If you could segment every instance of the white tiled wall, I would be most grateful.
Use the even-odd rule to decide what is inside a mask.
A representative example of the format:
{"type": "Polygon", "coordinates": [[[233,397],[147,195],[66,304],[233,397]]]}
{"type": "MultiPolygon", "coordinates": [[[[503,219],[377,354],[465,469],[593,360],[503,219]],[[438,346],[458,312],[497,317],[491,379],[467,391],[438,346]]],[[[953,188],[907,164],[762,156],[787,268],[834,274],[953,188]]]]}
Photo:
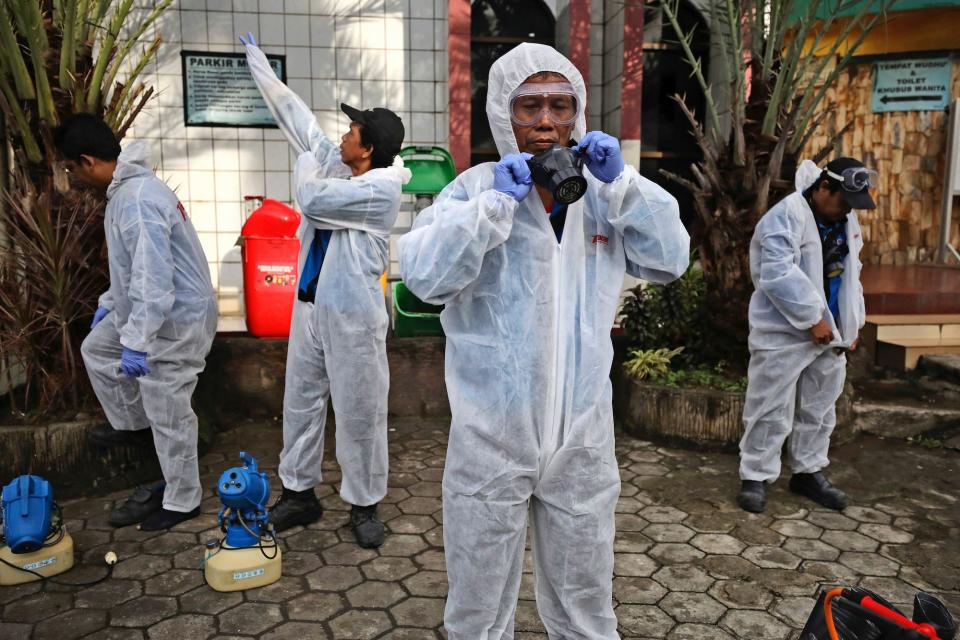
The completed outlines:
{"type": "MultiPolygon", "coordinates": [[[[184,127],[180,50],[241,52],[237,35],[253,31],[266,53],[286,55],[288,84],[312,107],[323,129],[336,140],[350,124],[339,108],[340,101],[364,108],[386,106],[397,112],[406,127],[405,144],[447,145],[447,2],[441,0],[179,0],[160,20],[154,32],[145,34],[146,41],[159,34],[164,40],[157,61],[148,67],[141,79],[159,91],[130,131],[130,137],[151,139],[158,172],[180,196],[198,230],[219,298],[221,315],[243,314],[240,254],[236,242],[245,218],[244,195],[263,195],[291,203],[291,151],[277,129],[184,127]]],[[[412,198],[408,198],[396,230],[410,228],[412,198]]],[[[144,13],[155,3],[151,0],[140,1],[144,13]]]]}

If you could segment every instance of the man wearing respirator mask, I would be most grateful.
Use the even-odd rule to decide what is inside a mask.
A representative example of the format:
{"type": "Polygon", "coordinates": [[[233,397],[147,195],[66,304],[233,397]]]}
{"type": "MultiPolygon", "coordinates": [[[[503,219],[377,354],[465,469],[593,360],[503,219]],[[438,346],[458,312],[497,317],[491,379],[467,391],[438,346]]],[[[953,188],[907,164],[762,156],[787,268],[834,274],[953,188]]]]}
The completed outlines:
{"type": "Polygon", "coordinates": [[[446,380],[453,415],[443,486],[444,540],[450,590],[444,620],[450,640],[511,638],[520,582],[528,514],[531,518],[538,610],[551,638],[618,639],[612,604],[614,513],[620,486],[614,447],[610,370],[613,354],[610,336],[625,272],[652,282],[667,283],[682,274],[688,265],[689,238],[680,221],[676,199],[623,163],[618,141],[603,132],[585,133],[583,78],[574,65],[551,47],[526,43],[499,58],[490,71],[486,111],[502,160],[472,167],[448,185],[399,242],[401,270],[406,285],[426,302],[446,305],[441,320],[447,337],[446,380]]]}
{"type": "Polygon", "coordinates": [[[746,511],[761,513],[766,507],[765,483],[774,482],[780,474],[781,449],[789,436],[787,455],[793,473],[788,488],[830,509],[842,510],[848,505],[847,497],[824,477],[823,470],[828,464],[829,438],[836,422],[835,405],[845,382],[846,352],[856,350],[865,315],[859,256],[863,241],[854,209],[876,209],[868,190],[877,184],[877,173],[851,157],[832,160],[822,171],[811,160],[804,161],[796,171],[796,191],[779,202],[759,220],[750,247],[751,273],[755,287],[749,309],[749,345],[751,356],[744,410],[745,433],[740,443],[740,469],[741,487],[737,502],[746,511]]]}

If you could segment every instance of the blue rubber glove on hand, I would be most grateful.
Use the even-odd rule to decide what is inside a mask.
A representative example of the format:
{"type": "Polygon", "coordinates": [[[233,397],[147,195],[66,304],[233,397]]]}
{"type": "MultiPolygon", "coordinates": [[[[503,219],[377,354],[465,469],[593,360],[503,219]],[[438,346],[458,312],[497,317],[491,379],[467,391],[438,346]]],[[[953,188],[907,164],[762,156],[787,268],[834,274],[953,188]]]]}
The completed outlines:
{"type": "Polygon", "coordinates": [[[578,150],[585,152],[585,163],[592,174],[602,182],[609,183],[616,179],[624,169],[624,163],[618,140],[602,131],[591,131],[585,135],[578,146],[578,150]]]}
{"type": "Polygon", "coordinates": [[[122,351],[120,365],[121,370],[126,377],[138,377],[149,374],[150,370],[147,363],[147,353],[137,351],[124,347],[122,351]]]}
{"type": "Polygon", "coordinates": [[[94,315],[90,328],[91,330],[97,326],[104,317],[110,313],[110,310],[103,307],[98,307],[94,315]]]}
{"type": "Polygon", "coordinates": [[[257,42],[254,35],[252,33],[248,32],[245,39],[243,35],[239,36],[240,42],[245,45],[258,46],[257,42]]]}
{"type": "Polygon", "coordinates": [[[528,153],[518,153],[505,155],[496,165],[494,169],[494,180],[493,189],[502,193],[509,195],[519,202],[527,196],[532,187],[532,177],[526,161],[534,156],[528,153]]]}

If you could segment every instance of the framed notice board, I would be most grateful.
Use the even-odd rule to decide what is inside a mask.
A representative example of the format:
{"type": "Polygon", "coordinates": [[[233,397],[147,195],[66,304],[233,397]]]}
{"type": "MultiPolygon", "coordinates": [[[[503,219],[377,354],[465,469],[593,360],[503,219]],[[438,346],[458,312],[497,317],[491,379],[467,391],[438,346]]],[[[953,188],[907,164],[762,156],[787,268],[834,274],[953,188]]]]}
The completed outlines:
{"type": "MultiPolygon", "coordinates": [[[[183,84],[184,122],[185,126],[201,126],[275,128],[276,123],[264,101],[248,69],[245,54],[235,53],[191,51],[181,51],[183,84]]],[[[285,55],[267,55],[268,61],[279,78],[286,83],[285,55]]]]}

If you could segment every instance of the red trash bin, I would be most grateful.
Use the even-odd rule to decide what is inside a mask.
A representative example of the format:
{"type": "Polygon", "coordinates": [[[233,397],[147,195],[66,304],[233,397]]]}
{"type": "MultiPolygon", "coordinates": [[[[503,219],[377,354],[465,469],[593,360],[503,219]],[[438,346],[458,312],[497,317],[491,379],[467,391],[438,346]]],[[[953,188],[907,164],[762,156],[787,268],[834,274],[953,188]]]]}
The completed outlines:
{"type": "Polygon", "coordinates": [[[258,337],[269,338],[288,338],[297,284],[299,247],[299,241],[296,236],[300,220],[299,214],[287,205],[272,199],[265,199],[261,207],[254,211],[243,226],[241,233],[241,245],[247,329],[250,333],[258,337]]]}

